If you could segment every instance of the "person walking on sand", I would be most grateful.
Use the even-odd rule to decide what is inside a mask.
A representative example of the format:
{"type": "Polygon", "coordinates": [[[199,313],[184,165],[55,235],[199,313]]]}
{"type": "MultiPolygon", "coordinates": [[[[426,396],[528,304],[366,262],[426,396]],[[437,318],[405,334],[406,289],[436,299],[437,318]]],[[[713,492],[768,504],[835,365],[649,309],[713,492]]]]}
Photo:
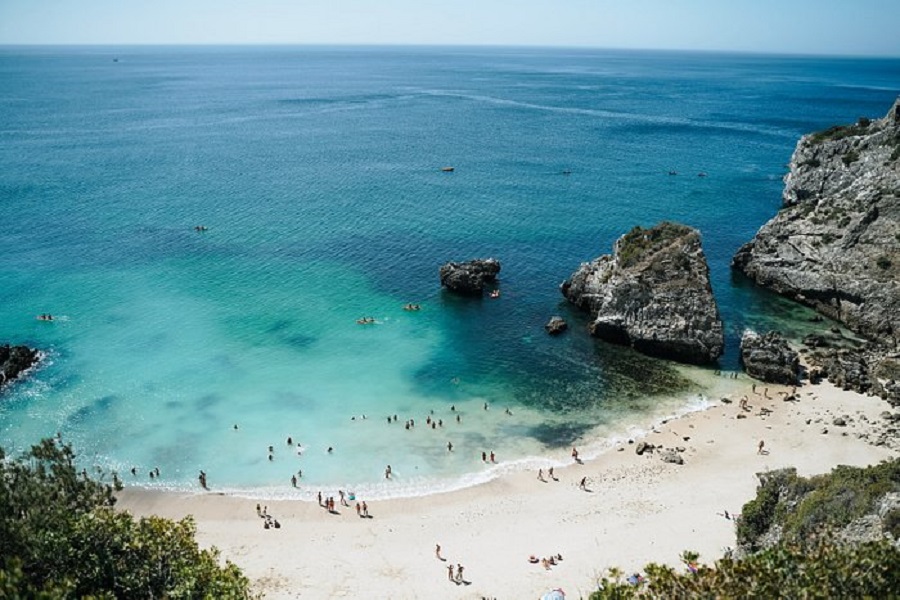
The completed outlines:
{"type": "Polygon", "coordinates": [[[758,444],[758,450],[757,454],[760,455],[764,453],[764,448],[765,444],[764,440],[760,440],[758,444]]]}
{"type": "Polygon", "coordinates": [[[588,478],[584,477],[580,480],[579,484],[579,488],[583,490],[586,490],[587,483],[587,479],[588,478]]]}
{"type": "Polygon", "coordinates": [[[452,582],[456,581],[455,580],[454,575],[454,568],[453,564],[449,564],[448,567],[448,580],[452,582]]]}
{"type": "Polygon", "coordinates": [[[545,482],[543,471],[543,469],[539,469],[537,477],[537,479],[543,482],[545,482]]]}
{"type": "Polygon", "coordinates": [[[463,565],[459,564],[457,564],[457,568],[456,581],[460,583],[464,583],[465,582],[463,573],[464,569],[463,565]]]}
{"type": "Polygon", "coordinates": [[[572,454],[571,452],[572,457],[575,462],[579,462],[579,454],[576,447],[572,447],[572,454]]]}
{"type": "Polygon", "coordinates": [[[555,481],[556,481],[556,478],[554,474],[554,467],[550,467],[548,470],[548,474],[550,478],[551,479],[555,481]]]}
{"type": "Polygon", "coordinates": [[[367,518],[369,517],[369,514],[367,504],[364,500],[362,506],[363,516],[367,518]]]}
{"type": "Polygon", "coordinates": [[[440,544],[436,544],[435,551],[435,555],[437,559],[442,561],[446,560],[441,556],[441,548],[440,544]]]}
{"type": "Polygon", "coordinates": [[[361,506],[359,502],[357,502],[355,506],[355,507],[358,517],[362,518],[361,510],[361,506]]]}

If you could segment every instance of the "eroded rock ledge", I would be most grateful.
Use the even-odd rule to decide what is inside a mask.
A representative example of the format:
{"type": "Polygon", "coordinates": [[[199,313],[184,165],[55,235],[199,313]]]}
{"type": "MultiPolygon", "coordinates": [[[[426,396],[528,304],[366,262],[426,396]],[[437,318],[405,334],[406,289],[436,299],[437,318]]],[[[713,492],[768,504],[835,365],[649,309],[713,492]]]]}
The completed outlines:
{"type": "Polygon", "coordinates": [[[29,369],[39,361],[41,355],[38,351],[23,345],[15,346],[6,345],[0,345],[0,386],[17,379],[21,374],[29,369]]]}
{"type": "Polygon", "coordinates": [[[486,283],[494,282],[501,269],[500,261],[492,258],[486,259],[476,259],[462,263],[450,262],[440,267],[440,277],[441,285],[445,287],[450,291],[463,295],[482,295],[486,283]]]}
{"type": "Polygon", "coordinates": [[[734,257],[732,266],[746,274],[760,285],[801,302],[842,323],[863,336],[895,349],[900,341],[900,102],[899,98],[885,117],[877,120],[862,118],[854,125],[837,127],[802,137],[795,149],[785,181],[782,209],[734,257]]]}
{"type": "Polygon", "coordinates": [[[724,346],[723,327],[709,281],[709,269],[702,249],[699,231],[684,225],[664,221],[651,229],[635,228],[615,242],[612,255],[604,255],[589,263],[584,263],[561,287],[562,293],[569,301],[592,314],[591,334],[613,343],[628,345],[645,354],[695,364],[713,363],[722,353],[724,346]]]}

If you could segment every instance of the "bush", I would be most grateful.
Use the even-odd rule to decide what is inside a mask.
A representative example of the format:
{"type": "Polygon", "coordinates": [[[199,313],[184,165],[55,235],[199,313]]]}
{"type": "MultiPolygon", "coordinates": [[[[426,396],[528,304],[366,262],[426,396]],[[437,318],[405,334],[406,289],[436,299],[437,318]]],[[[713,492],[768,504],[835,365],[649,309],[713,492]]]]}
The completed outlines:
{"type": "Polygon", "coordinates": [[[885,270],[889,269],[892,265],[892,262],[888,256],[882,255],[876,260],[876,264],[880,269],[885,270]]]}
{"type": "Polygon", "coordinates": [[[73,597],[126,598],[206,597],[249,598],[249,582],[231,562],[220,568],[217,550],[200,550],[194,538],[195,526],[190,518],[176,522],[156,517],[134,520],[131,515],[113,510],[115,500],[111,487],[93,480],[84,472],[77,473],[71,446],[47,438],[17,460],[8,459],[0,447],[0,597],[68,598],[73,597]],[[20,592],[9,597],[3,591],[11,586],[20,592]]]}
{"type": "Polygon", "coordinates": [[[842,162],[847,166],[859,160],[859,154],[854,150],[850,150],[841,158],[842,162]]]}
{"type": "Polygon", "coordinates": [[[620,265],[625,268],[636,264],[654,252],[664,247],[672,241],[686,235],[692,230],[686,226],[670,222],[663,222],[650,229],[644,229],[639,226],[635,227],[630,231],[617,243],[617,254],[620,265]]]}
{"type": "Polygon", "coordinates": [[[653,564],[645,566],[646,579],[644,583],[633,584],[622,580],[618,570],[600,582],[600,590],[590,596],[591,600],[616,600],[637,598],[895,598],[900,587],[900,550],[887,541],[868,542],[855,547],[843,547],[836,544],[829,535],[803,544],[780,544],[768,550],[739,560],[724,557],[713,566],[693,565],[689,572],[681,573],[670,567],[653,564]]]}

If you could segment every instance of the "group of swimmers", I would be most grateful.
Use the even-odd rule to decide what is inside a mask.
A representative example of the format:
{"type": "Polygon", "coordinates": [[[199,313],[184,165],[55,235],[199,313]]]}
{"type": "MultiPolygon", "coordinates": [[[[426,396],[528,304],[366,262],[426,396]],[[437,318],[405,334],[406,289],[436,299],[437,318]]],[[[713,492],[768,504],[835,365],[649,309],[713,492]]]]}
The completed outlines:
{"type": "Polygon", "coordinates": [[[362,324],[360,325],[369,324],[373,324],[376,322],[374,317],[363,317],[356,320],[357,324],[362,324]]]}
{"type": "Polygon", "coordinates": [[[54,319],[53,315],[51,314],[42,314],[37,317],[37,320],[44,321],[53,321],[54,319]]]}
{"type": "Polygon", "coordinates": [[[417,311],[421,309],[420,305],[418,304],[409,303],[403,306],[405,311],[417,311]]]}

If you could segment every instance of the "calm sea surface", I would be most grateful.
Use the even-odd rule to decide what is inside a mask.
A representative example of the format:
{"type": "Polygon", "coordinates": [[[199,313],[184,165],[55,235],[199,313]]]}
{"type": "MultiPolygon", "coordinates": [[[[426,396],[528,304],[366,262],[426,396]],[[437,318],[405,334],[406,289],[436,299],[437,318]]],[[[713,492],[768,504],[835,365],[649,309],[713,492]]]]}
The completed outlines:
{"type": "Polygon", "coordinates": [[[37,346],[49,355],[41,369],[0,396],[0,445],[14,452],[58,431],[74,444],[84,463],[119,470],[126,484],[190,489],[203,468],[213,488],[239,493],[308,497],[319,488],[343,486],[377,497],[414,494],[472,484],[502,471],[565,458],[572,444],[594,449],[663,415],[699,405],[732,385],[709,370],[676,368],[587,338],[581,316],[565,305],[557,287],[581,262],[595,258],[631,227],[672,219],[700,228],[728,338],[720,368],[734,371],[741,330],[774,326],[802,333],[807,314],[731,275],[728,265],[735,250],[778,210],[785,166],[800,134],[864,116],[881,117],[900,91],[900,60],[569,50],[391,48],[5,48],[0,50],[0,340],[37,346]],[[458,299],[441,292],[436,269],[445,261],[493,256],[502,261],[501,299],[458,299]],[[567,317],[573,328],[559,339],[546,336],[542,326],[554,313],[567,317]],[[494,450],[499,464],[482,464],[481,453],[494,450]],[[403,311],[407,302],[420,303],[420,312],[403,311]],[[302,469],[299,490],[289,482],[302,469]],[[384,481],[387,463],[396,475],[384,481]]]}

